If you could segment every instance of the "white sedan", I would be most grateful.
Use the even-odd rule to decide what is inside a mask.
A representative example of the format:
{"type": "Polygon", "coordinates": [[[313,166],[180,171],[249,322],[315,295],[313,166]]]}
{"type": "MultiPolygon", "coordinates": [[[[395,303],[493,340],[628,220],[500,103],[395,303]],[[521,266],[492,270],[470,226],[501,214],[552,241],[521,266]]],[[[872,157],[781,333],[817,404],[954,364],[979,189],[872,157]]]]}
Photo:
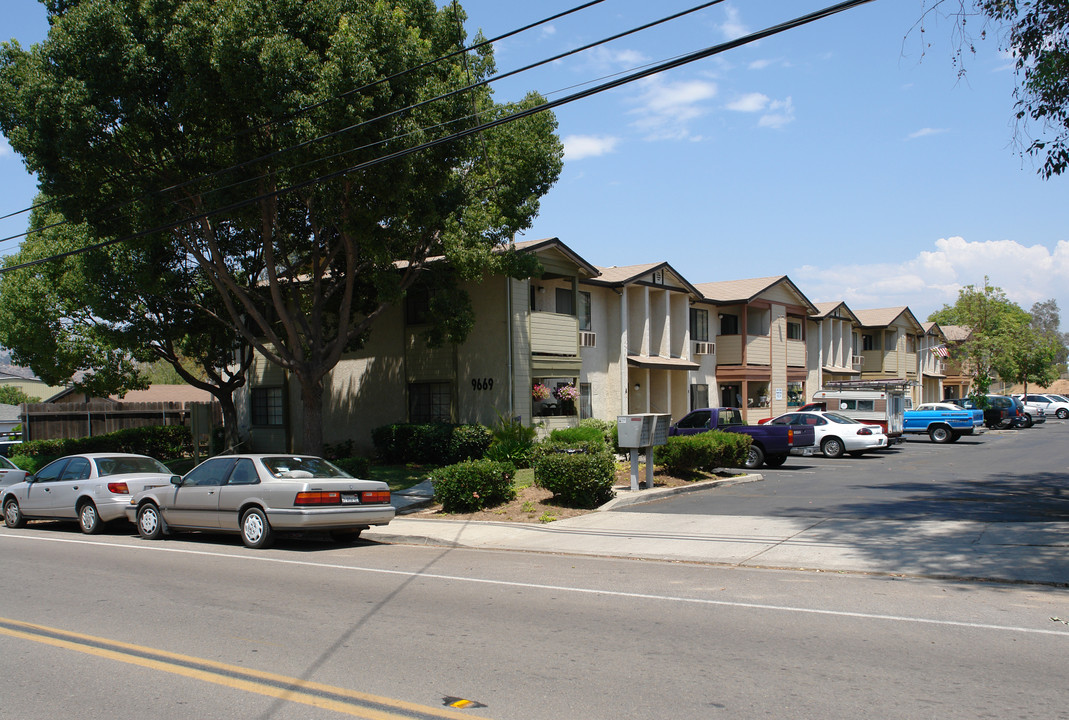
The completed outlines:
{"type": "Polygon", "coordinates": [[[814,428],[815,446],[819,448],[825,457],[837,458],[846,453],[857,456],[869,451],[888,448],[888,438],[880,426],[865,424],[841,414],[833,412],[809,411],[805,412],[791,412],[772,419],[768,424],[787,425],[808,425],[814,428]]]}
{"type": "Polygon", "coordinates": [[[24,481],[28,473],[22,470],[4,456],[0,456],[0,487],[3,487],[24,481]]]}

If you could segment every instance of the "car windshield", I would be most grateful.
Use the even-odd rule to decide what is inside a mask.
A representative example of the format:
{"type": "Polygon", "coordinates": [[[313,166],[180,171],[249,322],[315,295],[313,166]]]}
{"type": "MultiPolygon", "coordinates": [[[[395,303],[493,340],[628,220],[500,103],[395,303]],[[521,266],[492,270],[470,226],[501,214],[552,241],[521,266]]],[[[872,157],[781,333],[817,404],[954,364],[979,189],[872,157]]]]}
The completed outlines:
{"type": "Polygon", "coordinates": [[[0,468],[9,469],[19,469],[15,465],[4,456],[0,456],[0,468]]]}
{"type": "Polygon", "coordinates": [[[1069,400],[1065,396],[1059,395],[1048,395],[1052,400],[1056,402],[1069,402],[1069,400]]]}
{"type": "Polygon", "coordinates": [[[112,457],[101,457],[93,459],[97,466],[99,476],[107,476],[132,473],[156,473],[171,474],[170,470],[157,460],[146,456],[116,456],[112,457]]]}
{"type": "Polygon", "coordinates": [[[843,415],[836,413],[824,413],[823,416],[831,422],[843,424],[860,424],[858,421],[843,415]]]}
{"type": "Polygon", "coordinates": [[[283,456],[272,456],[262,458],[263,464],[273,476],[283,478],[348,478],[352,476],[325,460],[317,457],[283,456]]]}

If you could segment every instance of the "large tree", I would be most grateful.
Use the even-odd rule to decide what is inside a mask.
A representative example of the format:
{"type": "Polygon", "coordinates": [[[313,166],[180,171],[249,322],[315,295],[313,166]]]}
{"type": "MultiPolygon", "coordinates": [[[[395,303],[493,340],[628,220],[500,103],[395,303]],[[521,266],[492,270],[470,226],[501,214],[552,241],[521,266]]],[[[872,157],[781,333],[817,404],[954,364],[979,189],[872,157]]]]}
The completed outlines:
{"type": "Polygon", "coordinates": [[[1059,372],[1065,372],[1066,363],[1069,358],[1069,333],[1061,332],[1060,312],[1056,300],[1052,298],[1042,302],[1035,302],[1030,310],[1032,318],[1031,324],[1033,329],[1041,335],[1051,340],[1056,349],[1055,360],[1059,372]]]}
{"type": "MultiPolygon", "coordinates": [[[[218,317],[296,379],[301,391],[304,451],[321,449],[324,379],[344,353],[364,340],[378,317],[423,275],[431,259],[443,255],[451,270],[437,279],[447,319],[439,340],[460,340],[471,326],[466,297],[456,291],[456,282],[490,271],[519,274],[532,269],[501,247],[516,232],[530,226],[540,199],[559,175],[562,151],[552,115],[544,112],[475,133],[479,125],[505,117],[514,109],[494,102],[488,86],[454,92],[487,79],[494,72],[490,47],[463,54],[463,14],[455,4],[439,9],[429,0],[48,0],[50,36],[27,51],[10,42],[0,56],[0,126],[67,219],[88,224],[97,238],[123,238],[144,248],[175,247],[204,274],[222,301],[218,317]],[[255,278],[243,274],[253,264],[264,268],[255,278]]],[[[530,95],[524,107],[542,102],[530,95]]]]}
{"type": "MultiPolygon", "coordinates": [[[[184,382],[211,393],[221,405],[228,445],[236,446],[240,441],[234,391],[243,386],[252,357],[251,347],[232,329],[203,310],[220,304],[217,294],[193,269],[175,263],[176,248],[155,247],[141,248],[117,244],[5,273],[0,278],[0,341],[12,349],[16,359],[51,385],[72,384],[94,395],[122,394],[149,384],[141,363],[158,359],[168,363],[184,382]]],[[[87,225],[68,223],[43,197],[31,217],[31,234],[16,254],[5,259],[5,265],[11,267],[97,244],[87,225]]]]}
{"type": "Polygon", "coordinates": [[[945,305],[939,310],[929,315],[928,320],[944,325],[961,325],[971,329],[971,337],[955,350],[956,357],[972,369],[974,377],[973,394],[979,396],[987,393],[994,377],[1001,370],[1006,371],[1012,367],[1010,359],[1023,332],[1029,328],[1030,316],[1017,305],[1008,299],[1000,288],[991,286],[986,276],[982,287],[970,285],[959,290],[959,296],[954,305],[945,305]]]}

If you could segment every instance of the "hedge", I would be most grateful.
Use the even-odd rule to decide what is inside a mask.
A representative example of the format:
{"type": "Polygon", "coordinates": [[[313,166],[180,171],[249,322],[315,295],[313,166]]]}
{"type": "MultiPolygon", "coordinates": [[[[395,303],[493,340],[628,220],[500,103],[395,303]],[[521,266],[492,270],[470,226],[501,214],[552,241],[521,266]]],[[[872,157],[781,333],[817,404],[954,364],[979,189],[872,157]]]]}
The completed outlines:
{"type": "Polygon", "coordinates": [[[193,451],[191,428],[179,425],[168,425],[126,429],[86,438],[25,441],[18,446],[18,455],[41,459],[46,458],[52,459],[68,455],[95,452],[130,453],[145,455],[159,459],[173,459],[191,455],[193,451]]]}
{"type": "Polygon", "coordinates": [[[505,503],[515,499],[517,493],[512,481],[515,474],[514,465],[488,460],[469,460],[438,469],[431,474],[435,502],[443,504],[443,511],[449,513],[473,512],[505,503]]]}
{"type": "Polygon", "coordinates": [[[692,435],[668,437],[666,445],[654,447],[654,462],[664,466],[669,473],[678,476],[684,476],[699,470],[710,470],[722,467],[741,467],[745,461],[751,440],[750,436],[739,433],[728,433],[715,430],[692,435]]]}
{"type": "Polygon", "coordinates": [[[482,459],[492,439],[490,429],[479,425],[462,425],[458,426],[442,423],[419,424],[407,423],[397,423],[378,427],[372,430],[372,441],[379,459],[383,462],[393,464],[410,462],[441,465],[453,463],[467,459],[482,459]]]}
{"type": "Polygon", "coordinates": [[[581,508],[594,508],[614,498],[613,486],[615,479],[616,463],[613,455],[601,440],[594,442],[564,443],[546,440],[536,448],[534,461],[535,483],[551,492],[565,506],[581,508]]]}

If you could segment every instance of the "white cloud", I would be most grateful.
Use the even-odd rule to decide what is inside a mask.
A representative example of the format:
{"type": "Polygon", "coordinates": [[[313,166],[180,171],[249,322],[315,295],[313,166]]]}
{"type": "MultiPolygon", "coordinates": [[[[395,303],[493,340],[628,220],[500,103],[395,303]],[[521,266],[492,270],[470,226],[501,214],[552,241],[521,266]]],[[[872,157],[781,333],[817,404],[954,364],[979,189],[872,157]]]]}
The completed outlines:
{"type": "Polygon", "coordinates": [[[907,140],[911,140],[923,137],[941,134],[949,132],[949,129],[941,128],[923,128],[907,135],[907,140]]]}
{"type": "Polygon", "coordinates": [[[776,61],[769,59],[759,59],[749,63],[748,68],[752,70],[761,70],[773,65],[776,61]]]}
{"type": "Polygon", "coordinates": [[[13,155],[14,153],[7,140],[3,135],[0,135],[0,158],[7,157],[13,155]]]}
{"type": "Polygon", "coordinates": [[[853,264],[822,267],[807,265],[791,272],[790,276],[813,302],[844,301],[855,310],[887,307],[908,306],[921,321],[945,304],[954,304],[960,289],[968,285],[982,286],[986,275],[991,285],[1001,288],[1009,299],[1028,311],[1034,303],[1053,298],[1057,300],[1065,322],[1069,320],[1069,292],[1066,281],[1069,276],[1069,241],[1060,241],[1053,248],[1038,244],[1029,246],[1010,240],[970,242],[959,236],[935,240],[934,247],[900,263],[853,264]]]}
{"type": "Polygon", "coordinates": [[[629,112],[638,117],[633,125],[647,133],[647,139],[694,139],[688,124],[707,113],[709,109],[702,103],[716,96],[717,90],[716,83],[703,80],[690,80],[675,82],[665,82],[659,74],[641,82],[642,92],[637,101],[641,106],[629,112]]]}
{"type": "Polygon", "coordinates": [[[614,71],[622,69],[631,69],[649,63],[649,57],[636,50],[628,49],[614,50],[599,46],[585,53],[583,57],[598,71],[614,71]]]}
{"type": "Polygon", "coordinates": [[[726,6],[725,10],[726,18],[719,28],[724,37],[729,40],[737,39],[750,33],[749,29],[740,19],[740,13],[734,6],[726,6]]]}
{"type": "Polygon", "coordinates": [[[730,110],[740,112],[761,112],[767,107],[770,101],[769,97],[763,94],[754,92],[747,94],[729,103],[726,107],[730,110]]]}
{"type": "Polygon", "coordinates": [[[608,154],[614,151],[619,142],[619,138],[610,136],[574,135],[564,137],[565,155],[566,160],[577,160],[589,157],[595,157],[608,154]]]}
{"type": "Polygon", "coordinates": [[[778,129],[794,121],[794,111],[792,99],[789,97],[782,101],[774,101],[769,104],[768,108],[769,112],[761,117],[758,123],[760,127],[766,127],[778,129]]]}
{"type": "Polygon", "coordinates": [[[554,25],[547,25],[542,28],[541,34],[543,38],[550,37],[555,35],[557,31],[554,25]]]}

